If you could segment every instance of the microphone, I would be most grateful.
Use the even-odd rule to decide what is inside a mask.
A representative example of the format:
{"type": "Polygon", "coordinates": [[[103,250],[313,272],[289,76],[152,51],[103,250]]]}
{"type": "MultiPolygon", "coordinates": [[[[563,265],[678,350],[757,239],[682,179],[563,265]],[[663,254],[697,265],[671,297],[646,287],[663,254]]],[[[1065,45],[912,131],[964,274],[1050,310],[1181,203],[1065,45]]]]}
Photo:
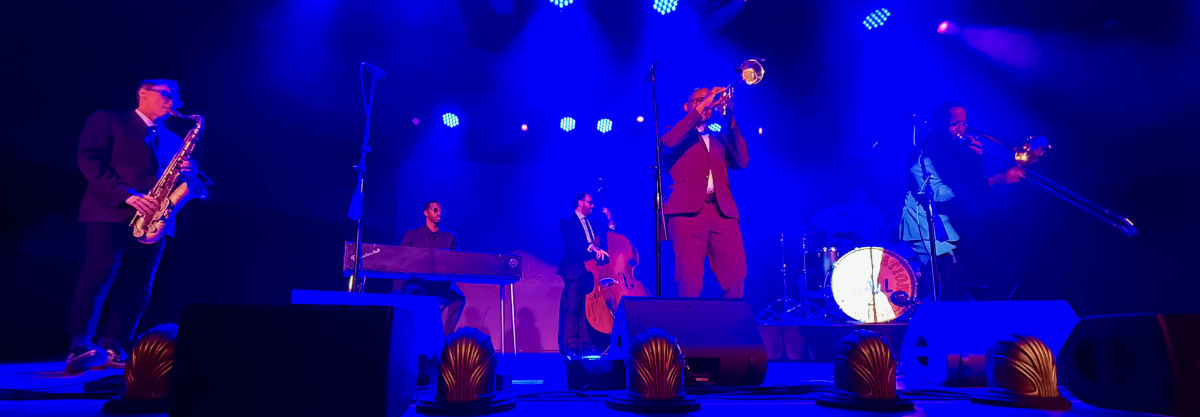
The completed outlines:
{"type": "Polygon", "coordinates": [[[652,64],[647,73],[646,77],[646,81],[651,82],[655,81],[656,69],[659,60],[655,60],[652,64]]]}
{"type": "Polygon", "coordinates": [[[386,78],[386,72],[381,68],[375,65],[369,63],[363,60],[360,65],[369,73],[378,80],[382,80],[386,78]]]}

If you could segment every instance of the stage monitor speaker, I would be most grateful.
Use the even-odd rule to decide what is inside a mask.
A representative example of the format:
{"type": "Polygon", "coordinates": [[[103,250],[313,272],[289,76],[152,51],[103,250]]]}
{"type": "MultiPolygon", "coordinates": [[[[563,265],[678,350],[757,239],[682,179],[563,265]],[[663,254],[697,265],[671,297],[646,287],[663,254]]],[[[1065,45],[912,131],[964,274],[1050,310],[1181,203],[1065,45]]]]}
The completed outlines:
{"type": "Polygon", "coordinates": [[[172,416],[329,416],[342,415],[391,417],[403,414],[413,399],[416,377],[416,358],[413,348],[413,323],[411,313],[402,309],[374,306],[289,305],[277,306],[249,305],[196,305],[185,312],[178,337],[172,416]]]}
{"type": "Polygon", "coordinates": [[[987,386],[984,359],[988,350],[996,343],[1013,334],[1034,336],[1043,341],[1053,353],[1059,350],[1079,318],[1066,300],[1052,301],[987,301],[933,302],[920,305],[908,325],[900,351],[900,370],[904,372],[906,380],[928,382],[951,386],[987,386]]]}
{"type": "Polygon", "coordinates": [[[1196,416],[1200,414],[1200,314],[1133,314],[1089,317],[1079,322],[1063,347],[1058,359],[1060,381],[1072,395],[1089,404],[1104,408],[1147,413],[1196,416]]]}
{"type": "Polygon", "coordinates": [[[610,353],[621,357],[628,355],[631,340],[647,328],[653,327],[661,329],[676,337],[690,372],[688,380],[694,383],[712,382],[718,385],[737,386],[760,386],[766,375],[767,361],[765,347],[748,304],[740,299],[712,299],[623,297],[616,315],[610,353]]]}

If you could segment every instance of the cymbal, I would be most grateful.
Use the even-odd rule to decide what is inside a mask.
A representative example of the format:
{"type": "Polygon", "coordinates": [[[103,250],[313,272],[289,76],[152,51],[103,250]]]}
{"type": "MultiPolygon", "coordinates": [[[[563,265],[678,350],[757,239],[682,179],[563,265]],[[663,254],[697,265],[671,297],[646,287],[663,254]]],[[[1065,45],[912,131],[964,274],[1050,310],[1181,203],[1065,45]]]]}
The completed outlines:
{"type": "Polygon", "coordinates": [[[811,221],[817,228],[831,232],[847,232],[861,230],[879,224],[881,217],[881,212],[873,206],[859,203],[844,203],[829,206],[821,209],[813,214],[811,221]]]}

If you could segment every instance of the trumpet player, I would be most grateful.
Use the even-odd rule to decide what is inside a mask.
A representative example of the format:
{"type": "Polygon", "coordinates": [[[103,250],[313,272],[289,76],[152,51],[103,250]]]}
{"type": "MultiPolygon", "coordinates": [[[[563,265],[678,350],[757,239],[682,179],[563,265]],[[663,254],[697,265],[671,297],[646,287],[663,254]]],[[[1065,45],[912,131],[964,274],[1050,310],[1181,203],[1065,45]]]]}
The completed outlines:
{"type": "Polygon", "coordinates": [[[676,261],[675,276],[679,297],[699,297],[703,286],[704,263],[706,256],[725,298],[742,298],[747,271],[745,253],[739,222],[739,213],[730,188],[729,169],[742,169],[748,164],[747,144],[731,115],[725,132],[711,132],[707,127],[715,111],[727,110],[733,105],[724,87],[697,88],[683,105],[685,116],[662,137],[664,167],[671,178],[670,191],[665,204],[664,213],[667,218],[667,233],[673,247],[676,261]]]}
{"type": "MultiPolygon", "coordinates": [[[[136,91],[137,105],[133,111],[96,111],[88,118],[80,135],[77,151],[77,165],[88,183],[78,212],[78,220],[84,225],[86,245],[84,261],[75,287],[66,330],[72,339],[65,369],[71,372],[82,372],[95,367],[124,368],[124,356],[150,297],[153,280],[166,240],[144,245],[134,238],[128,225],[136,211],[148,215],[158,210],[159,202],[146,195],[183,143],[182,137],[164,127],[170,111],[183,106],[177,81],[165,79],[142,80],[136,91]],[[99,323],[102,311],[107,308],[105,323],[99,323]]],[[[181,164],[181,171],[189,175],[196,170],[195,163],[189,160],[181,164]]],[[[169,237],[174,231],[166,230],[169,237]]]]}

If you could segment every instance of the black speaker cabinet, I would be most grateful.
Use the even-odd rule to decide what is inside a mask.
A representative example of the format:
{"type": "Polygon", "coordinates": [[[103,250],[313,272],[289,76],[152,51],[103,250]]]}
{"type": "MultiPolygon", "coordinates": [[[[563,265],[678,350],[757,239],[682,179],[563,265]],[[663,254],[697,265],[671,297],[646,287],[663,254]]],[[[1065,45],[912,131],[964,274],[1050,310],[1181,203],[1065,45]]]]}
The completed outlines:
{"type": "Polygon", "coordinates": [[[412,401],[416,376],[416,357],[412,347],[413,327],[411,313],[390,307],[286,305],[280,306],[244,305],[197,305],[185,312],[178,337],[172,416],[397,416],[403,414],[412,401]]]}
{"type": "Polygon", "coordinates": [[[1086,403],[1105,408],[1129,411],[1184,416],[1200,416],[1200,314],[1136,314],[1090,317],[1083,319],[1070,335],[1058,358],[1060,381],[1070,393],[1086,403]]]}
{"type": "Polygon", "coordinates": [[[741,299],[711,299],[623,297],[616,316],[610,352],[621,357],[628,355],[630,341],[644,330],[653,327],[665,330],[677,339],[688,366],[689,380],[695,383],[712,383],[731,386],[760,386],[766,375],[767,360],[765,348],[749,305],[741,299]]]}
{"type": "Polygon", "coordinates": [[[900,350],[900,370],[904,372],[906,380],[928,382],[952,386],[986,386],[984,359],[988,350],[997,342],[1013,334],[1029,335],[1039,338],[1053,351],[1058,352],[1078,320],[1077,314],[1065,300],[1053,301],[982,301],[925,303],[919,306],[909,323],[900,350]]]}

